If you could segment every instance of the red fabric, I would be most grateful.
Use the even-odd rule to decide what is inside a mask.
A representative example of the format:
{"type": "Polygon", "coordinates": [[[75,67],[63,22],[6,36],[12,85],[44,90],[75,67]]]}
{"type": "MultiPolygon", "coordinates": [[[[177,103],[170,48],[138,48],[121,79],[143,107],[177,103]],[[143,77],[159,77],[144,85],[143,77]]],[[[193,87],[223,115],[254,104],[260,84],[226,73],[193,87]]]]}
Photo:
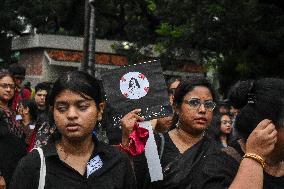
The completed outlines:
{"type": "Polygon", "coordinates": [[[19,91],[20,90],[15,90],[15,93],[12,104],[12,109],[15,110],[16,110],[18,104],[20,100],[25,99],[30,99],[31,95],[31,93],[28,89],[24,88],[23,89],[19,91]]]}
{"type": "Polygon", "coordinates": [[[129,139],[130,139],[129,144],[129,151],[130,155],[134,156],[142,154],[144,152],[146,143],[148,139],[149,135],[149,134],[148,130],[142,127],[140,127],[138,123],[135,123],[134,125],[133,132],[130,134],[129,139]]]}
{"type": "Polygon", "coordinates": [[[34,147],[36,139],[38,129],[34,129],[31,136],[29,143],[28,142],[27,152],[31,152],[34,147]]]}
{"type": "Polygon", "coordinates": [[[128,148],[121,145],[116,146],[118,149],[127,153],[131,156],[136,156],[141,154],[144,152],[146,143],[149,136],[149,133],[147,129],[140,127],[138,123],[135,123],[133,128],[133,132],[130,134],[129,139],[129,146],[128,148]]]}

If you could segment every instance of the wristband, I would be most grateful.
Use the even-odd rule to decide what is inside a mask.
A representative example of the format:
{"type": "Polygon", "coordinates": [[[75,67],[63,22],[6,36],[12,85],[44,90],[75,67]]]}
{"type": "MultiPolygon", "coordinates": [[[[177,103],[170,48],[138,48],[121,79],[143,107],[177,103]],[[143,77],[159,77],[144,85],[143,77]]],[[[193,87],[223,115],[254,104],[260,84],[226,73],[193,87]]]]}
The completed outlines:
{"type": "Polygon", "coordinates": [[[265,164],[265,160],[260,156],[256,154],[252,153],[247,153],[242,157],[244,158],[248,158],[253,160],[257,162],[264,168],[265,164]]]}

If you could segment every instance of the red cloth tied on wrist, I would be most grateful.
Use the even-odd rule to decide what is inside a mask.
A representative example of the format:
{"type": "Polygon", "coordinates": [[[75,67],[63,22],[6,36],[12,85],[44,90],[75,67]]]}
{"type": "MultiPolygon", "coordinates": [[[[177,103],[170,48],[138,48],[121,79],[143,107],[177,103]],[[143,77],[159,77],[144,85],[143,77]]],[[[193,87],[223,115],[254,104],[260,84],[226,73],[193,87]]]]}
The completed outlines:
{"type": "Polygon", "coordinates": [[[144,152],[146,143],[149,136],[149,134],[148,130],[142,127],[140,127],[138,123],[135,123],[133,128],[133,132],[130,134],[129,139],[129,145],[128,150],[129,148],[129,154],[132,156],[136,156],[141,154],[144,152]]]}

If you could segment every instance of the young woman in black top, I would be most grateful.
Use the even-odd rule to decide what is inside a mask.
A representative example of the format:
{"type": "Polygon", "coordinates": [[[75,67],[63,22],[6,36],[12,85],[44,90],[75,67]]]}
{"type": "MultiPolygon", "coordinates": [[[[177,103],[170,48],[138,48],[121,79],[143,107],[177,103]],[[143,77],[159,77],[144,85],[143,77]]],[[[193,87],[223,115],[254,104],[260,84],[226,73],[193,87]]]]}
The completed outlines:
{"type": "Polygon", "coordinates": [[[239,82],[231,89],[230,98],[234,106],[240,110],[235,122],[236,128],[242,139],[237,142],[232,149],[227,149],[220,152],[207,156],[199,167],[194,170],[195,176],[193,188],[200,189],[221,189],[225,188],[234,189],[280,189],[284,188],[284,95],[284,79],[266,78],[255,81],[247,81],[239,82]]]}
{"type": "MultiPolygon", "coordinates": [[[[83,188],[110,189],[136,188],[134,175],[127,155],[112,147],[98,141],[92,134],[96,122],[100,120],[102,115],[102,108],[100,87],[98,81],[86,73],[78,71],[74,71],[63,76],[56,81],[54,85],[49,98],[49,102],[51,106],[55,124],[57,128],[57,134],[52,137],[47,145],[43,147],[46,165],[45,189],[83,188]]],[[[21,160],[14,174],[10,187],[12,189],[37,189],[39,184],[40,157],[38,152],[35,150],[21,160]]]]}

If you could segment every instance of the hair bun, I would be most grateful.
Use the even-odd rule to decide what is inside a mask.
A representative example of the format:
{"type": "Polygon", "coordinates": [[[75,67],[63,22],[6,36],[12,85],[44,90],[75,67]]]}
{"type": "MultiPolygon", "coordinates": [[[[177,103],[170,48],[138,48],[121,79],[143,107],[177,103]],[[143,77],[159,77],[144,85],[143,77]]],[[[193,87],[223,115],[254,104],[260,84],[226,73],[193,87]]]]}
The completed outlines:
{"type": "Polygon", "coordinates": [[[232,106],[235,108],[240,109],[244,107],[248,102],[248,94],[251,92],[252,86],[253,81],[252,80],[249,80],[245,81],[239,81],[234,85],[230,89],[228,97],[230,101],[232,106]]]}

